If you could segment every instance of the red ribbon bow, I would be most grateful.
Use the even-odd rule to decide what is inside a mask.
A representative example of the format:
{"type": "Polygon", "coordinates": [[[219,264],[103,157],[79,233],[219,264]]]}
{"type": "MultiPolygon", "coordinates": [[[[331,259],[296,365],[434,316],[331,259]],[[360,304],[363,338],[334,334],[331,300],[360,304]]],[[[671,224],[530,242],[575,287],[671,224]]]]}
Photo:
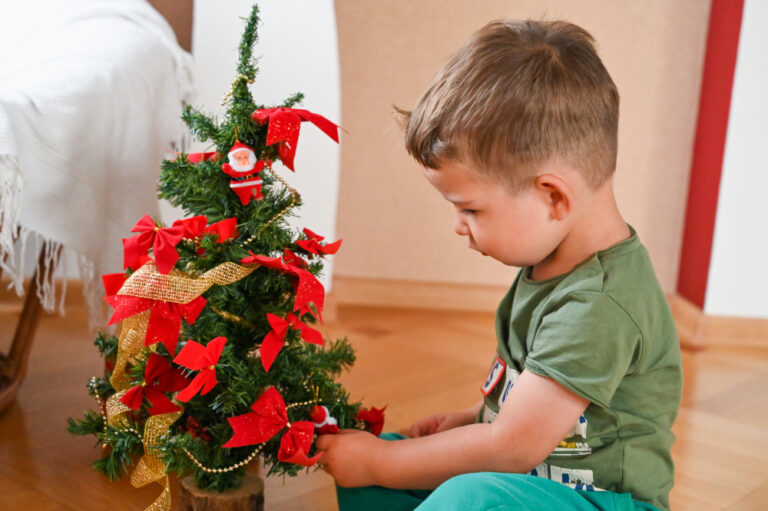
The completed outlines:
{"type": "Polygon", "coordinates": [[[174,359],[175,363],[191,370],[200,371],[186,388],[185,387],[177,396],[178,401],[187,402],[202,389],[199,395],[204,395],[211,391],[217,384],[215,368],[225,345],[227,338],[219,336],[213,339],[205,346],[190,339],[174,359]]]}
{"type": "Polygon", "coordinates": [[[236,231],[237,219],[233,217],[219,221],[207,226],[207,217],[203,215],[199,215],[191,218],[175,221],[173,226],[181,226],[184,230],[183,238],[194,239],[199,238],[205,235],[217,235],[216,243],[223,243],[236,235],[236,231]]]}
{"type": "MultiPolygon", "coordinates": [[[[107,294],[104,298],[115,310],[107,325],[112,325],[126,318],[145,311],[150,310],[145,340],[145,347],[159,342],[163,343],[170,354],[174,355],[178,341],[182,316],[190,325],[194,323],[207,302],[201,295],[186,304],[180,304],[125,295],[117,294],[122,284],[119,280],[119,274],[110,274],[103,277],[107,294]]],[[[123,282],[126,277],[122,276],[123,282]]]]}
{"type": "Polygon", "coordinates": [[[301,338],[306,342],[319,345],[323,345],[324,341],[321,333],[300,321],[298,317],[293,314],[287,314],[285,319],[268,312],[267,317],[272,329],[265,337],[261,345],[260,351],[262,364],[267,373],[283,346],[289,325],[300,332],[301,338]]]}
{"type": "Polygon", "coordinates": [[[384,413],[386,406],[382,407],[384,408],[379,409],[372,407],[369,409],[361,409],[356,416],[356,419],[365,423],[367,429],[376,436],[380,435],[383,429],[384,419],[384,413]]]}
{"type": "Polygon", "coordinates": [[[193,163],[198,163],[206,161],[217,161],[221,156],[218,152],[212,151],[214,152],[190,153],[186,155],[188,162],[193,163]]]}
{"type": "Polygon", "coordinates": [[[289,169],[294,170],[294,160],[300,128],[302,121],[310,121],[337,143],[339,142],[338,133],[338,126],[324,117],[304,109],[298,109],[283,107],[257,110],[252,114],[252,118],[261,125],[269,119],[266,143],[267,146],[279,142],[278,153],[281,160],[289,169]]]}
{"type": "Polygon", "coordinates": [[[326,244],[320,244],[325,238],[316,234],[305,227],[302,232],[309,238],[305,240],[298,240],[296,243],[306,251],[316,255],[335,254],[339,249],[342,242],[341,239],[335,242],[326,244]]]}
{"type": "Polygon", "coordinates": [[[298,311],[299,315],[310,314],[317,319],[321,321],[324,302],[324,288],[321,282],[317,280],[315,276],[307,270],[301,268],[292,264],[288,264],[279,258],[272,258],[260,255],[256,255],[251,252],[251,256],[241,259],[242,264],[255,263],[298,277],[294,284],[296,295],[294,306],[294,311],[298,311]],[[313,304],[316,311],[311,308],[309,304],[313,304]]]}
{"type": "Polygon", "coordinates": [[[151,216],[145,214],[134,226],[131,230],[140,234],[123,240],[124,250],[124,268],[132,267],[151,247],[159,271],[164,274],[168,274],[180,257],[175,248],[184,235],[183,227],[177,225],[167,228],[161,228],[157,226],[151,216]]]}
{"type": "Polygon", "coordinates": [[[307,269],[308,265],[306,261],[292,251],[288,249],[284,249],[283,255],[283,259],[286,264],[294,266],[303,269],[307,269]]]}
{"type": "Polygon", "coordinates": [[[252,412],[229,418],[228,420],[233,430],[233,437],[221,447],[230,448],[256,444],[264,442],[275,436],[278,432],[288,426],[287,432],[283,434],[278,452],[278,459],[285,462],[308,466],[315,464],[323,454],[317,454],[311,458],[307,456],[312,444],[314,429],[314,423],[307,421],[289,422],[285,403],[282,397],[274,387],[269,387],[257,400],[251,407],[252,412]]]}
{"type": "Polygon", "coordinates": [[[144,383],[133,387],[126,392],[120,399],[125,405],[134,410],[139,410],[145,396],[152,406],[148,409],[149,415],[159,415],[181,410],[181,408],[174,404],[163,392],[176,392],[185,387],[188,381],[178,369],[173,369],[169,360],[153,352],[147,361],[144,372],[144,383]]]}

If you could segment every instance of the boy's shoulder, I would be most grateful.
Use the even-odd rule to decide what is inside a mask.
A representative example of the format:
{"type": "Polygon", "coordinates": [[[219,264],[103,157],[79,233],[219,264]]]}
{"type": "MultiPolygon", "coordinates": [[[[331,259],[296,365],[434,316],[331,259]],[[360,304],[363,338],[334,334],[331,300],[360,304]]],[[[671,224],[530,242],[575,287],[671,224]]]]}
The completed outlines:
{"type": "MultiPolygon", "coordinates": [[[[668,309],[666,300],[653,268],[648,252],[638,237],[636,231],[630,227],[631,237],[605,250],[597,252],[568,273],[560,277],[548,294],[546,300],[550,307],[558,307],[572,300],[583,300],[591,295],[594,301],[611,301],[624,310],[632,317],[645,309],[661,306],[668,309]]],[[[529,269],[524,269],[518,278],[526,283],[529,269]]]]}
{"type": "Polygon", "coordinates": [[[580,342],[587,351],[597,345],[605,345],[615,349],[618,343],[623,343],[628,351],[633,353],[634,363],[640,363],[650,351],[667,349],[676,342],[676,330],[668,303],[656,276],[647,251],[638,238],[636,233],[632,228],[630,237],[606,250],[598,252],[568,273],[545,281],[529,280],[530,268],[522,268],[509,293],[500,305],[497,318],[497,330],[501,338],[517,337],[526,354],[539,349],[546,343],[551,350],[564,341],[572,352],[580,342]]]}

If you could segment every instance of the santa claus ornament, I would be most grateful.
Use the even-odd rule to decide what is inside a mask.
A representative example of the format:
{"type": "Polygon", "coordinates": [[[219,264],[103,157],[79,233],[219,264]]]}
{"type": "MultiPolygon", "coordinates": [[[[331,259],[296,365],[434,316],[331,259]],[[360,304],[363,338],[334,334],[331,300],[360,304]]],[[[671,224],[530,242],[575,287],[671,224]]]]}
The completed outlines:
{"type": "Polygon", "coordinates": [[[237,195],[243,205],[247,205],[251,199],[259,200],[263,198],[261,192],[261,188],[263,181],[258,177],[258,173],[266,166],[270,165],[269,161],[258,160],[254,151],[249,146],[237,141],[228,153],[228,163],[222,164],[222,171],[231,177],[230,187],[237,195]]]}
{"type": "Polygon", "coordinates": [[[337,420],[331,416],[327,407],[322,405],[314,405],[309,411],[310,420],[314,421],[316,433],[321,435],[324,434],[336,434],[339,430],[337,420]]]}

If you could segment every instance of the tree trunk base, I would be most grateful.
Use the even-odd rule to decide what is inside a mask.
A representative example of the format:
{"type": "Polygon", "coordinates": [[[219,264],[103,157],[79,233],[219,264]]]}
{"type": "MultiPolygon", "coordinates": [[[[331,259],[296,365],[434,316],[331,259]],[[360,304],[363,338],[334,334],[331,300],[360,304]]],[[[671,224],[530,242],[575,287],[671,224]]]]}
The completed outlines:
{"type": "Polygon", "coordinates": [[[264,482],[258,475],[248,472],[245,476],[241,487],[231,491],[221,493],[203,491],[195,485],[193,476],[187,476],[180,480],[180,487],[178,511],[264,511],[264,482]]]}

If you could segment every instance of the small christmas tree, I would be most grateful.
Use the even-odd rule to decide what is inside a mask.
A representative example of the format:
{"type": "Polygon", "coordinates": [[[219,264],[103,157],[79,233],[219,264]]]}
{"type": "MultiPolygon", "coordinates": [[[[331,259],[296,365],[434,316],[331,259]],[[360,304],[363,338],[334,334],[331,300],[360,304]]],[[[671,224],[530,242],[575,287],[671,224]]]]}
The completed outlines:
{"type": "Polygon", "coordinates": [[[109,452],[93,466],[113,480],[129,470],[135,459],[141,456],[130,477],[136,487],[155,481],[165,487],[156,504],[166,509],[170,506],[167,473],[192,472],[200,489],[222,491],[239,486],[248,462],[261,455],[269,474],[294,474],[318,460],[313,444],[315,432],[332,433],[340,428],[367,427],[378,433],[383,419],[378,409],[363,410],[334,379],[354,362],[354,352],[346,339],[327,341],[311,325],[322,318],[324,291],[316,276],[322,271],[325,255],[336,253],[341,242],[328,243],[307,228],[298,234],[287,227],[286,219],[301,202],[300,196],[271,167],[277,159],[292,170],[301,121],[310,121],[338,143],[337,126],[321,116],[294,107],[303,97],[297,93],[275,109],[255,104],[248,87],[257,72],[252,54],[257,37],[258,10],[255,5],[247,21],[239,50],[238,74],[225,100],[226,114],[221,123],[188,106],[181,116],[198,139],[216,144],[216,152],[181,155],[161,166],[159,196],[184,209],[190,217],[165,227],[147,215],[132,228],[135,235],[123,240],[126,272],[105,276],[106,299],[115,310],[109,324],[120,323],[119,337],[99,333],[95,343],[105,359],[105,377],[93,377],[87,386],[101,408],[77,420],[69,419],[69,431],[74,434],[93,434],[109,452]]]}

